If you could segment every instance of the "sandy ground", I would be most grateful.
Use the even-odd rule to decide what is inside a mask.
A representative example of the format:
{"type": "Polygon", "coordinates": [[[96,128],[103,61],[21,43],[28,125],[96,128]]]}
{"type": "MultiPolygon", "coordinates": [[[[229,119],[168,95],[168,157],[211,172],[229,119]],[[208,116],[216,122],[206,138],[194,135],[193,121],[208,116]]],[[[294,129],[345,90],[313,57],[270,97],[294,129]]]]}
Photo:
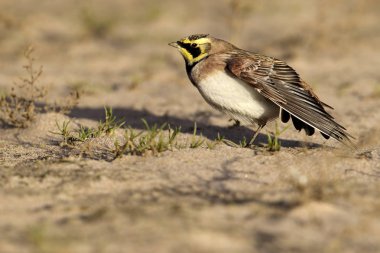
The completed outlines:
{"type": "MultiPolygon", "coordinates": [[[[380,36],[379,17],[380,5],[375,1],[218,1],[109,1],[52,1],[4,1],[0,3],[0,90],[4,95],[23,72],[22,67],[25,63],[22,53],[29,43],[35,46],[36,64],[43,65],[44,72],[40,82],[50,90],[45,102],[62,101],[73,88],[81,93],[78,106],[67,115],[51,112],[39,114],[31,125],[25,129],[2,126],[0,130],[0,252],[245,252],[380,252],[380,71],[380,36]],[[282,148],[278,153],[265,150],[266,131],[274,131],[274,124],[270,124],[257,139],[258,147],[252,149],[231,147],[221,143],[211,149],[204,145],[194,149],[186,148],[141,156],[126,156],[113,160],[104,155],[84,155],[81,149],[59,146],[60,137],[51,133],[57,130],[56,122],[70,121],[92,127],[104,117],[104,106],[112,106],[116,115],[137,131],[143,130],[142,117],[152,124],[169,123],[183,128],[178,141],[186,142],[192,138],[192,128],[195,121],[206,142],[213,142],[219,133],[234,142],[251,137],[250,127],[229,128],[228,118],[210,108],[187,79],[182,58],[167,43],[192,33],[207,33],[232,41],[240,47],[284,59],[310,83],[321,99],[336,108],[332,113],[356,139],[358,151],[349,150],[333,140],[325,141],[319,134],[309,137],[290,128],[281,135],[282,148]]],[[[110,139],[91,141],[102,148],[110,139]]]]}

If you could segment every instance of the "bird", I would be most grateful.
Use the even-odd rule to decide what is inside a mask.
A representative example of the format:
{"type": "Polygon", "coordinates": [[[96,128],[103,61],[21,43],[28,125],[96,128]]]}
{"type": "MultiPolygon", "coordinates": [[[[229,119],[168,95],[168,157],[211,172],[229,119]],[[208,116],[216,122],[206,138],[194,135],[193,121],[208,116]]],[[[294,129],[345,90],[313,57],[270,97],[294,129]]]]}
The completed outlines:
{"type": "Polygon", "coordinates": [[[224,40],[213,37],[208,34],[193,34],[168,44],[177,49],[184,58],[187,75],[191,82],[197,89],[206,102],[214,108],[226,114],[237,122],[241,122],[251,125],[258,125],[249,145],[253,145],[254,141],[263,127],[270,121],[280,118],[282,122],[287,123],[291,119],[296,130],[304,130],[309,137],[314,134],[317,129],[326,140],[331,137],[348,146],[353,147],[352,137],[343,126],[336,122],[332,115],[327,112],[325,108],[333,109],[332,107],[321,101],[311,88],[292,67],[282,60],[241,49],[224,40]]]}

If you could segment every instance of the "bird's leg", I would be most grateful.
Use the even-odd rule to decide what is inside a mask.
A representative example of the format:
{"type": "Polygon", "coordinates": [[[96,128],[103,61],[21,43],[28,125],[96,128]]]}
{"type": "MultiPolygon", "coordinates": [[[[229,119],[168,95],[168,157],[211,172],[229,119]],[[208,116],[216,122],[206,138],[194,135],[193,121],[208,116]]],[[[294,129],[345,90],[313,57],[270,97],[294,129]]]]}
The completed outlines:
{"type": "Polygon", "coordinates": [[[255,133],[249,143],[249,146],[252,146],[256,138],[260,132],[260,130],[266,125],[264,124],[259,124],[257,130],[256,129],[255,133]]]}

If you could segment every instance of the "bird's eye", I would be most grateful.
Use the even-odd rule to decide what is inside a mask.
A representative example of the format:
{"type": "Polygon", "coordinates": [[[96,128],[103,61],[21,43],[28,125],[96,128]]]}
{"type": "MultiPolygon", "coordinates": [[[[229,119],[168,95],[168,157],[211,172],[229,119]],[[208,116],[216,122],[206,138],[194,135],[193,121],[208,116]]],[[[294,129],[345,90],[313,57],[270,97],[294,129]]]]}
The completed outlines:
{"type": "Polygon", "coordinates": [[[192,43],[191,46],[192,47],[194,48],[198,46],[197,45],[196,43],[192,43]]]}

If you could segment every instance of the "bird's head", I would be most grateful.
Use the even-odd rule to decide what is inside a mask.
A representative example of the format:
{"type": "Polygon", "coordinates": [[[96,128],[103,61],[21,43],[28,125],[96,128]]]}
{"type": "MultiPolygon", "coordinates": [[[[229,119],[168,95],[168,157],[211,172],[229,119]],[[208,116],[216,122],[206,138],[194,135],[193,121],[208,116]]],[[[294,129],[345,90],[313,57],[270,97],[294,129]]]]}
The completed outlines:
{"type": "Polygon", "coordinates": [[[195,34],[197,35],[192,35],[181,39],[175,42],[169,43],[170,46],[177,48],[184,58],[187,65],[191,66],[205,58],[210,54],[212,38],[205,34],[195,34]]]}

